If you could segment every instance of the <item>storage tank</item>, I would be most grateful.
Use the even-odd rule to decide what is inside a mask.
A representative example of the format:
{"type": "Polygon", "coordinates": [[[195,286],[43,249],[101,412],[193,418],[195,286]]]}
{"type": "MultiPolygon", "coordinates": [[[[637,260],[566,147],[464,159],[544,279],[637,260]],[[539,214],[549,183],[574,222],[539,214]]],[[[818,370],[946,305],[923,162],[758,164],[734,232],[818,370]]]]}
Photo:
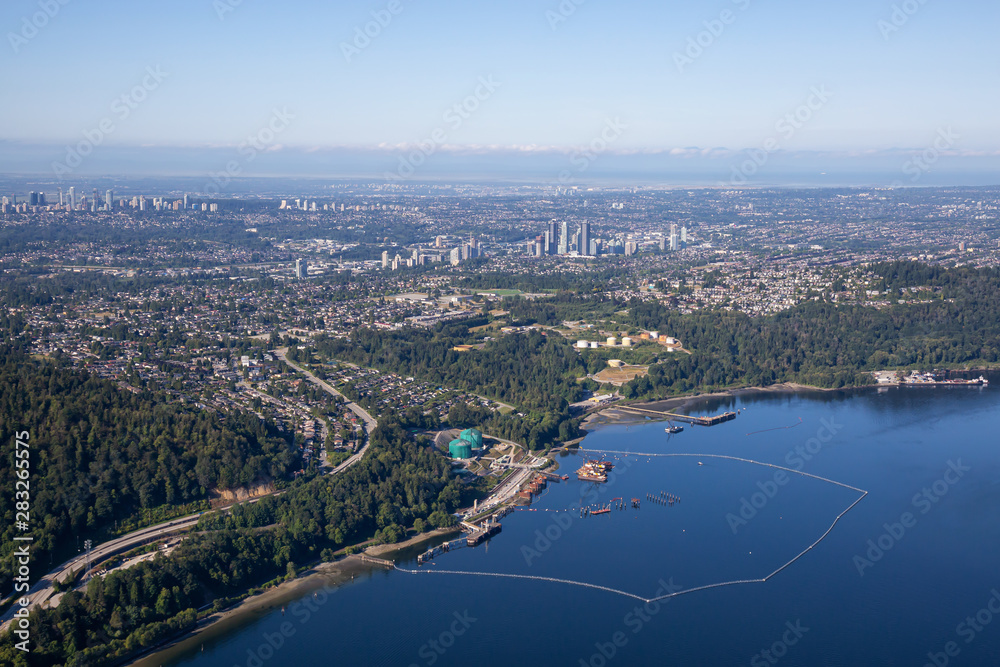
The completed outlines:
{"type": "Polygon", "coordinates": [[[610,347],[614,347],[616,344],[616,337],[608,337],[607,340],[607,345],[610,347]]]}
{"type": "Polygon", "coordinates": [[[632,344],[632,339],[629,337],[623,337],[622,340],[622,346],[625,347],[630,347],[632,344]]]}
{"type": "Polygon", "coordinates": [[[579,349],[585,349],[589,347],[590,347],[588,341],[583,340],[579,340],[577,343],[576,347],[579,349]]]}
{"type": "Polygon", "coordinates": [[[591,349],[595,349],[599,348],[599,344],[597,341],[594,341],[590,342],[590,347],[591,349]]]}

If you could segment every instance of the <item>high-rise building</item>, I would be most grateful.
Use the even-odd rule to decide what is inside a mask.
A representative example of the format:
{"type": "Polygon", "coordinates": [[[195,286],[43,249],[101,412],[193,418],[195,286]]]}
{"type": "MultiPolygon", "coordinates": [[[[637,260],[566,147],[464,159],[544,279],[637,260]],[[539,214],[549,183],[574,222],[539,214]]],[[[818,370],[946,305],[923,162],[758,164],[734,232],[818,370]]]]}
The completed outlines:
{"type": "Polygon", "coordinates": [[[676,224],[671,224],[670,228],[669,247],[670,251],[672,252],[677,250],[678,241],[677,232],[677,228],[676,224]]]}
{"type": "Polygon", "coordinates": [[[458,265],[461,261],[461,252],[460,248],[456,247],[450,251],[450,261],[451,265],[458,265]]]}
{"type": "Polygon", "coordinates": [[[62,189],[60,186],[59,191],[59,205],[60,207],[64,206],[64,198],[62,189]]]}
{"type": "Polygon", "coordinates": [[[548,229],[547,245],[544,251],[548,254],[556,254],[557,250],[557,238],[556,221],[552,220],[549,224],[548,229]]]}
{"type": "Polygon", "coordinates": [[[186,211],[189,207],[189,198],[188,194],[184,194],[183,199],[183,207],[186,211]]]}
{"type": "Polygon", "coordinates": [[[145,196],[140,196],[138,202],[140,211],[145,211],[147,206],[147,202],[145,196]]]}
{"type": "Polygon", "coordinates": [[[590,255],[591,244],[590,229],[590,223],[584,220],[581,224],[578,246],[579,252],[582,255],[590,255]]]}
{"type": "Polygon", "coordinates": [[[105,206],[108,211],[111,211],[113,208],[113,194],[112,190],[108,189],[105,193],[105,206]]]}
{"type": "Polygon", "coordinates": [[[75,187],[69,187],[69,205],[72,211],[76,209],[75,187]]]}
{"type": "Polygon", "coordinates": [[[306,260],[300,258],[295,260],[295,275],[297,279],[301,280],[306,278],[308,273],[307,262],[306,260]]]}
{"type": "Polygon", "coordinates": [[[40,192],[38,196],[38,202],[40,206],[44,206],[47,204],[46,197],[44,192],[40,192]]]}
{"type": "Polygon", "coordinates": [[[631,256],[637,254],[638,250],[638,243],[634,241],[627,241],[625,244],[625,256],[631,256]]]}
{"type": "Polygon", "coordinates": [[[569,243],[568,223],[564,220],[561,224],[559,244],[557,250],[557,254],[563,255],[568,253],[569,243]]]}
{"type": "Polygon", "coordinates": [[[387,250],[382,252],[382,268],[386,270],[389,266],[390,262],[389,256],[389,252],[387,250]]]}
{"type": "Polygon", "coordinates": [[[38,205],[38,193],[33,191],[29,192],[29,204],[33,206],[38,205]]]}
{"type": "Polygon", "coordinates": [[[688,230],[686,225],[681,227],[680,240],[682,244],[686,244],[688,240],[688,230]]]}

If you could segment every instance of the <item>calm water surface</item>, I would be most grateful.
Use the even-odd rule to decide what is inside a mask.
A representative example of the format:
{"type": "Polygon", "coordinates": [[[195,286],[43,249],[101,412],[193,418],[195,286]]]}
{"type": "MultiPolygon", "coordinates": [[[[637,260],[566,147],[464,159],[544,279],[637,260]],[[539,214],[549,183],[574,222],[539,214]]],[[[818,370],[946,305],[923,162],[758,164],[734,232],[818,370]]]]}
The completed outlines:
{"type": "MultiPolygon", "coordinates": [[[[256,616],[191,651],[163,658],[172,667],[292,665],[826,665],[923,665],[951,650],[951,665],[1000,665],[1000,615],[987,610],[1000,608],[1000,375],[992,388],[916,388],[788,395],[758,395],[703,403],[692,410],[696,415],[741,409],[737,420],[710,428],[689,427],[668,438],[661,423],[607,427],[588,436],[583,446],[605,452],[617,467],[607,486],[576,481],[554,484],[530,508],[505,517],[502,533],[485,546],[451,552],[416,570],[514,574],[563,579],[616,589],[620,594],[566,583],[471,575],[379,572],[347,585],[256,616]],[[817,540],[860,493],[828,482],[738,461],[713,458],[707,454],[727,455],[785,466],[869,491],[817,546],[768,581],[709,589],[650,604],[641,601],[668,591],[768,576],[817,540]],[[604,505],[615,497],[641,499],[641,507],[581,519],[578,507],[604,505]],[[673,506],[649,502],[646,495],[666,492],[682,499],[673,506]],[[623,456],[624,451],[654,454],[693,453],[694,457],[623,456]]],[[[575,455],[561,458],[561,471],[572,475],[583,459],[575,455]]]]}

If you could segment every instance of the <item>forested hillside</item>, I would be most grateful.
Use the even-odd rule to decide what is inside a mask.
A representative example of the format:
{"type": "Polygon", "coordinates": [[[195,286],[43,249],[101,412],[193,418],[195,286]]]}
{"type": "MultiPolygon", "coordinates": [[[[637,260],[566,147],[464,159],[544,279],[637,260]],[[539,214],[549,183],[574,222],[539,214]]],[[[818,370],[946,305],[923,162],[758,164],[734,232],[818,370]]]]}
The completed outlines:
{"type": "MultiPolygon", "coordinates": [[[[30,479],[31,533],[35,540],[32,552],[37,564],[32,570],[39,576],[55,564],[77,552],[77,542],[89,538],[98,544],[116,526],[140,514],[152,521],[173,507],[208,498],[209,489],[238,487],[260,479],[281,479],[299,466],[298,456],[290,441],[251,414],[224,415],[168,401],[165,394],[146,392],[134,394],[106,381],[47,362],[36,362],[14,347],[0,346],[0,473],[6,479],[13,479],[15,432],[28,431],[30,447],[30,479]]],[[[0,591],[9,594],[15,517],[14,484],[0,486],[0,510],[4,518],[0,535],[0,591]]]]}
{"type": "MultiPolygon", "coordinates": [[[[215,599],[223,607],[227,596],[239,595],[248,588],[294,572],[296,565],[332,558],[334,549],[375,537],[386,542],[399,541],[407,528],[450,525],[455,521],[450,513],[459,506],[463,487],[451,473],[448,461],[414,439],[397,423],[384,420],[372,435],[371,449],[364,459],[339,475],[316,477],[276,497],[237,507],[231,515],[207,515],[198,528],[207,532],[191,535],[167,558],[160,558],[92,580],[84,593],[69,593],[55,610],[35,611],[32,616],[33,665],[65,665],[95,667],[111,663],[194,623],[197,608],[215,599]]],[[[0,665],[17,664],[11,641],[0,644],[0,665]]]]}
{"type": "Polygon", "coordinates": [[[626,397],[657,397],[694,389],[707,389],[739,384],[757,386],[790,381],[826,387],[871,383],[870,370],[914,366],[928,369],[948,365],[982,365],[1000,363],[1000,272],[993,269],[943,269],[910,262],[897,262],[871,267],[877,276],[872,288],[885,294],[891,305],[898,295],[926,293],[925,302],[879,307],[811,301],[773,316],[754,318],[735,312],[707,311],[684,315],[657,302],[629,302],[628,321],[638,327],[669,332],[695,352],[651,367],[649,378],[639,378],[622,389],[626,397]]]}

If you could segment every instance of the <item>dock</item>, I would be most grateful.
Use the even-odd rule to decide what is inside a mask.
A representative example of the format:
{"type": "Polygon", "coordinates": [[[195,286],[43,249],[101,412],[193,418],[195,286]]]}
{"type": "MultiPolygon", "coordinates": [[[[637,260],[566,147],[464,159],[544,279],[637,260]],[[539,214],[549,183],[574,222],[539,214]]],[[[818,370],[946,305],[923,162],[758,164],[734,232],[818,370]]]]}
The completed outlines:
{"type": "Polygon", "coordinates": [[[664,419],[702,426],[712,426],[735,419],[738,414],[731,411],[709,417],[697,417],[668,412],[654,410],[632,406],[620,405],[614,409],[646,415],[652,415],[664,419]]]}
{"type": "Polygon", "coordinates": [[[362,553],[360,556],[361,561],[366,563],[378,565],[392,569],[396,568],[394,562],[384,559],[379,558],[362,553]]]}
{"type": "Polygon", "coordinates": [[[467,546],[474,547],[478,545],[487,539],[501,532],[503,526],[498,522],[484,524],[476,531],[469,534],[466,538],[467,546]]]}

